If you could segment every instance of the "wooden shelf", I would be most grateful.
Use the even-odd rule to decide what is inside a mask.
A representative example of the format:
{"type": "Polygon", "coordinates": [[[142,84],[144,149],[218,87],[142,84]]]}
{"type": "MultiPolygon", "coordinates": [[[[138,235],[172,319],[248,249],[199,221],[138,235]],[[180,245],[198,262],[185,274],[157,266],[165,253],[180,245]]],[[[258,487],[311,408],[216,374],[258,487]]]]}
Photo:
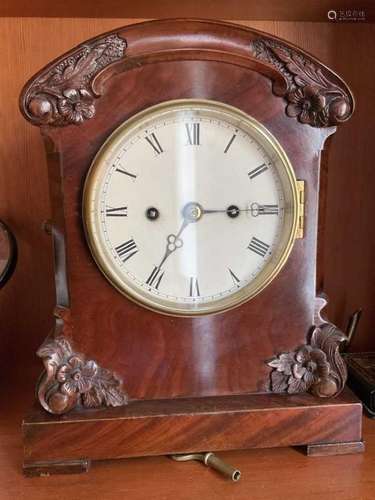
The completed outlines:
{"type": "Polygon", "coordinates": [[[146,0],[131,1],[109,0],[105,2],[99,2],[67,0],[63,2],[52,2],[44,0],[35,0],[31,2],[24,0],[2,0],[0,8],[0,17],[61,17],[72,18],[76,17],[85,18],[118,18],[125,17],[129,19],[154,18],[192,17],[240,20],[307,21],[328,22],[327,12],[332,9],[341,10],[364,10],[366,14],[366,22],[374,19],[375,8],[372,0],[353,0],[345,6],[340,0],[307,0],[303,2],[296,0],[270,0],[266,2],[260,2],[253,0],[238,0],[231,2],[224,0],[212,0],[204,2],[197,0],[189,0],[185,2],[177,2],[173,0],[164,0],[157,2],[146,0]]]}

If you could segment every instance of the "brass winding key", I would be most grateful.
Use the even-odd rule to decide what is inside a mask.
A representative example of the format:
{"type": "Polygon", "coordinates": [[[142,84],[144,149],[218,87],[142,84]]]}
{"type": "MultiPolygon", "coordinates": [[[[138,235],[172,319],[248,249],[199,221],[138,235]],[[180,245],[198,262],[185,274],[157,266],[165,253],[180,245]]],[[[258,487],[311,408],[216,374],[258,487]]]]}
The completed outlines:
{"type": "Polygon", "coordinates": [[[239,480],[241,476],[241,471],[227,464],[212,452],[208,452],[206,453],[201,453],[185,454],[173,455],[169,456],[175,461],[184,462],[192,460],[197,460],[214,469],[230,479],[235,482],[239,480]]]}

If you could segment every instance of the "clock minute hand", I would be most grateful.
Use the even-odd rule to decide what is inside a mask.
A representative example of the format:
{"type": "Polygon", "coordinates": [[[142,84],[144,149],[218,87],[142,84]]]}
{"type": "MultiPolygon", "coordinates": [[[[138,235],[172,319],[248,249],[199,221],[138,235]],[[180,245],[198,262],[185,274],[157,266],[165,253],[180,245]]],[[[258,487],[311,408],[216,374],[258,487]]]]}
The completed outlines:
{"type": "Polygon", "coordinates": [[[237,209],[237,206],[235,211],[234,207],[233,209],[227,208],[229,209],[206,209],[208,210],[204,209],[202,211],[203,214],[218,213],[226,213],[230,212],[231,213],[247,211],[251,211],[251,209],[237,209]]]}
{"type": "Polygon", "coordinates": [[[217,209],[219,210],[211,209],[206,209],[202,208],[202,214],[222,213],[226,213],[229,217],[234,217],[238,216],[240,212],[245,212],[252,211],[252,209],[251,208],[245,209],[241,209],[237,206],[236,205],[232,205],[225,209],[217,209]]]}
{"type": "Polygon", "coordinates": [[[259,215],[277,215],[279,212],[279,208],[277,204],[271,205],[273,204],[262,205],[252,202],[250,208],[240,209],[238,206],[234,205],[229,206],[227,209],[220,209],[216,210],[206,209],[202,208],[201,211],[202,215],[204,214],[219,213],[226,213],[230,218],[235,218],[242,212],[251,212],[252,216],[256,217],[259,215]]]}

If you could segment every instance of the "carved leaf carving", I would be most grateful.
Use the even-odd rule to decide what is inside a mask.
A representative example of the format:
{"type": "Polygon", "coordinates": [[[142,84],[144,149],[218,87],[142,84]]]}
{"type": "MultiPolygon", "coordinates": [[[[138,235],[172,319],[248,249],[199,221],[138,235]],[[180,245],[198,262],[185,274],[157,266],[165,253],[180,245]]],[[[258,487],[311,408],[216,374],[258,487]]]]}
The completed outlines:
{"type": "Polygon", "coordinates": [[[54,361],[58,365],[62,364],[63,360],[69,357],[72,353],[70,345],[68,341],[62,337],[55,339],[55,342],[48,342],[40,347],[37,353],[39,357],[45,358],[47,357],[54,361]]]}
{"type": "Polygon", "coordinates": [[[313,329],[309,344],[303,345],[291,352],[282,353],[266,363],[273,369],[270,375],[271,383],[271,391],[276,393],[287,392],[291,394],[309,391],[320,397],[330,397],[337,396],[344,388],[347,377],[347,368],[339,350],[340,344],[347,340],[346,336],[332,324],[326,323],[313,329]]]}
{"type": "Polygon", "coordinates": [[[114,377],[112,373],[105,369],[101,369],[98,374],[91,389],[87,393],[83,394],[84,405],[90,407],[101,406],[103,403],[107,406],[122,406],[124,403],[124,394],[122,393],[119,381],[114,377]]]}
{"type": "Polygon", "coordinates": [[[308,386],[306,382],[302,379],[301,379],[290,377],[288,381],[287,392],[288,392],[292,394],[306,392],[308,386]]]}
{"type": "Polygon", "coordinates": [[[251,43],[251,52],[255,57],[272,65],[284,76],[287,86],[283,94],[287,101],[286,114],[291,117],[295,117],[302,123],[317,127],[333,126],[348,119],[353,111],[353,97],[334,82],[328,80],[321,70],[312,60],[275,40],[263,38],[258,38],[251,43]]]}
{"type": "MultiPolygon", "coordinates": [[[[333,324],[326,323],[322,327],[314,329],[311,339],[311,345],[316,348],[319,348],[326,353],[327,357],[330,361],[331,368],[330,373],[331,378],[334,379],[337,386],[337,391],[341,392],[344,388],[347,377],[347,368],[345,362],[340,353],[340,344],[347,341],[347,337],[338,329],[333,324]]],[[[324,390],[324,388],[316,388],[316,390],[324,390]]]]}
{"type": "Polygon", "coordinates": [[[82,395],[84,406],[88,408],[93,408],[102,406],[103,398],[99,390],[95,387],[93,387],[90,391],[82,395]]]}
{"type": "Polygon", "coordinates": [[[281,393],[286,391],[288,388],[288,376],[275,370],[271,373],[271,379],[272,391],[277,393],[281,393]]]}
{"type": "Polygon", "coordinates": [[[67,339],[60,335],[47,341],[36,353],[44,360],[45,372],[39,382],[37,390],[40,402],[45,409],[51,413],[58,414],[63,414],[79,404],[87,408],[94,408],[102,406],[121,406],[127,403],[127,395],[123,392],[120,380],[110,371],[102,368],[93,360],[86,360],[84,355],[75,353],[67,339]]]}
{"type": "Polygon", "coordinates": [[[95,75],[105,67],[115,61],[124,57],[127,42],[116,34],[112,34],[96,40],[89,44],[81,45],[68,56],[42,73],[23,93],[23,108],[31,122],[38,125],[46,125],[63,126],[71,124],[79,124],[95,115],[95,100],[98,96],[94,94],[91,83],[95,75]]]}

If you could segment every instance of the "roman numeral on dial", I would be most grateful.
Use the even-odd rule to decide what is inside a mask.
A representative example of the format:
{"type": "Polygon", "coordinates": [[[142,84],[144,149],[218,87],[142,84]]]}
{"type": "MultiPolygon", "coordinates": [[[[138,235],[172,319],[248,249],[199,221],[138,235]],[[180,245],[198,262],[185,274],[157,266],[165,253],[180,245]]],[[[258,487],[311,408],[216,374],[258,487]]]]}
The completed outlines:
{"type": "Polygon", "coordinates": [[[224,150],[224,153],[227,153],[233,142],[236,137],[236,134],[233,134],[227,145],[224,150]]]}
{"type": "Polygon", "coordinates": [[[107,217],[126,217],[127,215],[127,207],[123,207],[111,208],[107,207],[105,213],[107,217]]]}
{"type": "Polygon", "coordinates": [[[164,270],[162,273],[160,267],[154,266],[154,268],[152,272],[146,281],[146,284],[155,288],[158,289],[161,281],[164,275],[164,270]]]}
{"type": "Polygon", "coordinates": [[[259,205],[259,215],[276,215],[279,213],[279,209],[278,205],[259,205]]]}
{"type": "Polygon", "coordinates": [[[200,145],[200,123],[187,123],[185,124],[187,135],[187,145],[200,145]]]}
{"type": "Polygon", "coordinates": [[[121,168],[116,168],[116,172],[118,172],[128,176],[132,178],[136,179],[137,176],[136,175],[125,170],[121,168]]]}
{"type": "Polygon", "coordinates": [[[257,254],[264,258],[267,253],[267,252],[270,247],[271,246],[267,244],[255,237],[253,237],[250,242],[250,243],[247,248],[257,254]]]}
{"type": "Polygon", "coordinates": [[[230,268],[228,268],[228,270],[229,272],[234,285],[237,285],[235,286],[239,287],[240,280],[230,268]]]}
{"type": "Polygon", "coordinates": [[[155,153],[159,155],[160,154],[164,151],[163,150],[155,134],[153,133],[151,133],[151,134],[145,137],[145,138],[150,145],[153,149],[155,153]]]}
{"type": "Polygon", "coordinates": [[[138,249],[136,244],[134,240],[132,239],[131,239],[127,241],[116,247],[115,248],[116,251],[120,259],[124,262],[125,262],[137,253],[139,249],[138,249]]]}
{"type": "Polygon", "coordinates": [[[268,169],[268,166],[264,163],[249,172],[248,171],[248,175],[249,179],[253,179],[264,172],[268,169]]]}
{"type": "Polygon", "coordinates": [[[190,278],[189,291],[189,296],[192,297],[196,297],[200,296],[200,293],[199,286],[197,278],[193,277],[190,278]]]}
{"type": "Polygon", "coordinates": [[[253,203],[252,203],[250,208],[252,216],[256,217],[260,215],[278,215],[279,213],[279,209],[278,205],[274,204],[269,204],[261,205],[255,202],[253,203]]]}

